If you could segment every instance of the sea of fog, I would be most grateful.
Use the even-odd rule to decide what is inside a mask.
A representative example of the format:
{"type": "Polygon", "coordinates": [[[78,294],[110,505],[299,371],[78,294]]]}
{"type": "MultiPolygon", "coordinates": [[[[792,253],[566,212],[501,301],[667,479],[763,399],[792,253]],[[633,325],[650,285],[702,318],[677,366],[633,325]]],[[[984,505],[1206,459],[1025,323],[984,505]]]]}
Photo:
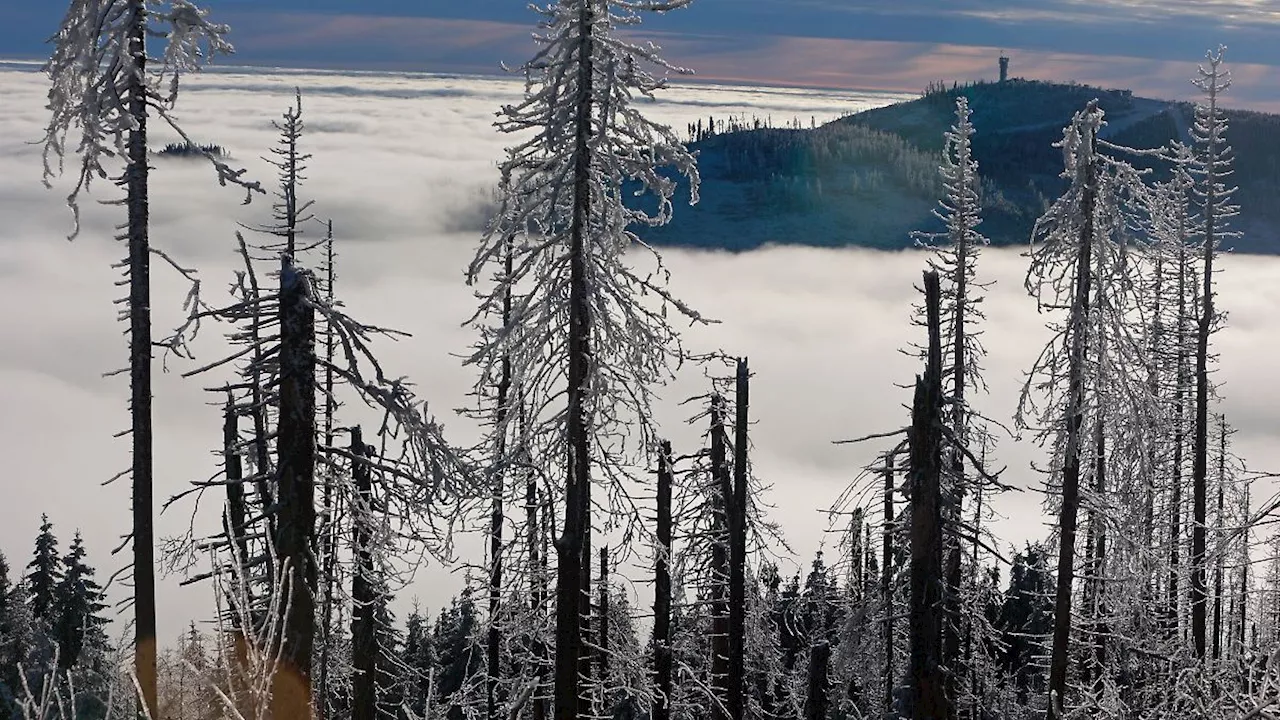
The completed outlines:
{"type": "MultiPolygon", "coordinates": [[[[503,148],[512,140],[492,128],[497,108],[520,97],[521,83],[512,79],[415,74],[349,73],[228,68],[186,80],[177,115],[194,140],[222,144],[251,177],[270,185],[274,173],[262,158],[277,139],[273,123],[301,91],[310,160],[302,195],[314,199],[316,217],[333,220],[339,257],[339,293],[355,318],[412,333],[411,338],[377,344],[389,374],[409,376],[459,444],[476,439],[476,426],[452,411],[469,405],[474,373],[459,361],[474,337],[464,326],[475,305],[462,274],[474,251],[503,148]]],[[[128,464],[128,441],[112,437],[127,426],[127,378],[103,375],[126,364],[124,326],[117,321],[120,244],[112,240],[122,209],[93,203],[118,196],[111,182],[95,181],[79,239],[67,242],[73,219],[64,204],[75,168],[49,191],[41,185],[41,140],[47,120],[45,79],[33,64],[0,64],[0,320],[0,451],[6,459],[0,547],[16,569],[26,564],[41,513],[48,513],[64,545],[81,530],[102,578],[126,561],[106,554],[128,530],[128,486],[100,484],[128,464]]],[[[744,254],[666,250],[674,292],[718,324],[688,330],[689,348],[748,356],[752,367],[753,469],[772,489],[766,498],[796,555],[781,560],[784,574],[806,568],[815,551],[837,542],[823,513],[886,444],[834,445],[833,441],[901,428],[917,363],[900,351],[921,338],[909,319],[925,258],[915,252],[886,253],[779,246],[744,254]]],[[[1273,370],[1280,330],[1280,260],[1230,256],[1223,261],[1220,302],[1230,326],[1216,339],[1225,413],[1239,430],[1235,447],[1255,468],[1280,470],[1280,389],[1273,370]]],[[[219,186],[203,161],[155,159],[152,177],[152,239],[179,263],[198,269],[206,302],[221,303],[239,262],[234,252],[237,223],[263,223],[269,217],[270,202],[219,186]]],[[[194,346],[198,361],[168,358],[155,384],[157,498],[166,498],[216,474],[221,423],[218,396],[206,392],[226,375],[182,379],[181,374],[225,351],[224,328],[207,324],[194,346]]],[[[990,250],[980,259],[979,277],[990,282],[982,325],[988,393],[973,402],[984,413],[1009,425],[1025,371],[1048,336],[1034,302],[1021,289],[1026,263],[1017,250],[990,250]]],[[[645,109],[680,132],[700,118],[738,116],[818,123],[908,97],[883,93],[678,84],[645,109]]],[[[1045,534],[1039,476],[1028,465],[1039,454],[1030,443],[1002,435],[993,456],[1006,481],[1022,489],[994,500],[1002,552],[1045,534]]],[[[703,430],[684,424],[694,410],[678,401],[706,391],[705,369],[689,366],[662,395],[657,416],[681,453],[695,449],[703,430]]],[[[161,581],[160,622],[164,641],[211,613],[208,587],[179,588],[180,567],[161,581]]],[[[403,611],[415,596],[432,612],[462,585],[460,573],[428,558],[397,600],[403,611]]],[[[198,531],[213,529],[218,508],[211,497],[196,510],[191,502],[179,503],[160,516],[159,533],[179,543],[193,521],[198,531]]],[[[178,323],[185,287],[178,276],[156,263],[153,295],[157,329],[178,323]]],[[[460,537],[458,554],[477,561],[479,537],[460,537]]],[[[177,138],[154,121],[153,148],[177,138]]]]}

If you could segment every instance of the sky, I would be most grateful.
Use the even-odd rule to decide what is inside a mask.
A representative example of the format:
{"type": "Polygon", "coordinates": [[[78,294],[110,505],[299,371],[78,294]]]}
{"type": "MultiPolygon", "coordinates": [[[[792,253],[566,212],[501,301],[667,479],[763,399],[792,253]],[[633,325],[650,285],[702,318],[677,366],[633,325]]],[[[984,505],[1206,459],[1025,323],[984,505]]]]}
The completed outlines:
{"type": "MultiPolygon", "coordinates": [[[[1240,107],[1280,110],[1280,45],[1273,40],[1280,27],[1280,8],[1271,0],[829,0],[697,0],[686,8],[649,19],[635,32],[666,47],[669,59],[713,82],[920,91],[930,82],[994,79],[1001,50],[1011,54],[1013,76],[1121,87],[1170,100],[1194,96],[1188,81],[1206,50],[1227,44],[1238,84],[1227,102],[1240,107]]],[[[502,63],[517,66],[531,54],[530,34],[537,19],[524,0],[359,0],[207,0],[205,5],[232,28],[240,63],[293,67],[499,73],[502,63]]],[[[61,2],[0,2],[0,57],[39,58],[48,51],[41,42],[54,32],[65,4],[61,2]]]]}
{"type": "MultiPolygon", "coordinates": [[[[518,97],[520,86],[509,80],[425,75],[226,71],[190,78],[177,114],[196,140],[221,144],[258,180],[273,177],[260,157],[276,139],[271,125],[302,88],[310,165],[303,195],[316,199],[316,215],[334,220],[340,258],[338,287],[351,316],[408,332],[413,337],[374,345],[391,375],[407,374],[459,444],[474,442],[477,428],[451,410],[469,406],[474,373],[458,359],[474,339],[464,325],[476,303],[462,275],[476,248],[483,210],[505,142],[490,126],[495,108],[518,97]]],[[[128,528],[128,486],[100,486],[128,463],[128,441],[111,437],[127,425],[127,379],[103,375],[125,364],[124,326],[116,318],[119,244],[111,240],[121,209],[85,202],[85,231],[70,243],[65,180],[48,191],[40,185],[40,138],[45,79],[31,68],[11,65],[0,71],[0,268],[0,452],[5,458],[0,548],[19,569],[27,562],[41,513],[49,513],[65,549],[75,528],[83,531],[102,579],[126,560],[106,555],[128,528]]],[[[687,331],[689,349],[748,356],[752,372],[753,471],[773,488],[765,498],[796,554],[782,561],[784,573],[804,569],[816,550],[834,542],[823,513],[885,445],[835,445],[834,441],[902,428],[916,365],[899,351],[921,338],[909,319],[925,260],[919,253],[773,246],[745,254],[665,250],[674,294],[720,324],[687,331]]],[[[1224,257],[1218,305],[1229,313],[1229,326],[1215,339],[1227,418],[1240,429],[1235,448],[1254,468],[1280,470],[1280,394],[1272,365],[1280,349],[1280,257],[1224,257]]],[[[197,161],[156,160],[152,178],[152,242],[201,275],[207,302],[223,302],[233,273],[236,222],[263,222],[270,206],[258,199],[246,208],[238,191],[218,188],[208,167],[197,161]]],[[[197,362],[171,361],[155,378],[157,498],[166,498],[215,473],[222,421],[216,399],[202,389],[220,384],[218,375],[184,380],[181,373],[221,355],[225,328],[207,324],[194,346],[197,362]]],[[[995,280],[985,303],[988,395],[973,400],[983,414],[1009,422],[1025,372],[1047,336],[1044,317],[1021,287],[1026,262],[1017,249],[986,251],[978,268],[980,281],[995,280]]],[[[656,119],[681,127],[694,117],[738,112],[825,119],[903,97],[872,93],[679,85],[648,109],[656,119]]],[[[1005,437],[995,451],[993,465],[1009,467],[1002,479],[1022,489],[993,501],[1002,551],[1046,534],[1033,445],[1005,437]]],[[[679,401],[707,391],[703,368],[689,366],[660,395],[656,417],[680,454],[697,448],[701,429],[684,426],[691,409],[679,401]]],[[[208,587],[180,587],[181,572],[169,572],[160,583],[160,629],[164,641],[211,613],[208,587]]],[[[460,572],[433,559],[398,596],[401,617],[415,595],[433,612],[461,585],[460,572]]],[[[189,527],[212,528],[216,504],[177,504],[157,520],[161,537],[178,539],[189,527]]],[[[156,266],[153,308],[158,329],[178,323],[184,288],[175,276],[156,266]]],[[[458,552],[478,558],[476,537],[461,539],[458,552]]],[[[157,127],[151,143],[158,147],[173,137],[157,127]]],[[[114,197],[105,182],[94,190],[98,200],[114,197]]]]}

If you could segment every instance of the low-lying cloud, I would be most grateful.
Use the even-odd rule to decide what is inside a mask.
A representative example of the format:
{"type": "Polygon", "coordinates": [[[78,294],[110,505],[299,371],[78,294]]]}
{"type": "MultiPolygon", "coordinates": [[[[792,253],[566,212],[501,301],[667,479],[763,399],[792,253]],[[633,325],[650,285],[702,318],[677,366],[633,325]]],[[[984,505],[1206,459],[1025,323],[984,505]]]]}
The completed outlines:
{"type": "MultiPolygon", "coordinates": [[[[378,344],[389,372],[409,374],[460,443],[475,439],[476,427],[448,411],[468,405],[474,375],[458,359],[474,338],[462,325],[475,306],[462,274],[477,245],[482,205],[507,139],[492,129],[495,109],[518,94],[518,83],[481,79],[375,75],[224,73],[191,81],[179,113],[197,140],[222,144],[267,185],[274,175],[260,158],[276,140],[271,123],[292,102],[294,85],[302,87],[306,122],[317,130],[303,139],[312,158],[305,191],[320,218],[333,218],[338,239],[340,293],[353,317],[413,333],[412,339],[378,344]],[[366,85],[361,95],[341,90],[366,85]]],[[[128,487],[99,485],[128,464],[128,442],[110,436],[127,425],[125,377],[101,377],[125,363],[124,326],[115,319],[120,245],[111,239],[121,209],[85,203],[85,230],[74,244],[63,240],[70,226],[63,183],[51,192],[39,188],[39,156],[27,142],[42,135],[44,84],[35,72],[0,71],[6,101],[0,111],[0,308],[0,439],[8,480],[0,543],[14,567],[24,566],[42,511],[50,514],[64,543],[80,527],[103,576],[123,561],[104,555],[128,529],[128,487]]],[[[690,330],[687,340],[694,350],[720,349],[751,358],[756,473],[772,486],[776,516],[804,565],[824,540],[821,513],[882,446],[833,446],[832,441],[902,427],[908,394],[896,385],[911,382],[919,364],[898,352],[920,338],[909,320],[924,259],[919,253],[772,247],[744,254],[666,250],[674,292],[720,324],[690,330]]],[[[1240,428],[1236,448],[1257,467],[1280,468],[1279,389],[1271,380],[1280,329],[1276,258],[1225,258],[1220,300],[1232,323],[1217,339],[1226,415],[1240,428]]],[[[203,163],[153,161],[153,241],[183,263],[199,268],[209,302],[223,301],[235,267],[235,222],[264,222],[270,206],[262,197],[243,208],[241,192],[218,188],[203,163]]],[[[180,379],[193,363],[171,360],[155,387],[157,497],[164,498],[214,474],[221,421],[210,378],[180,379]]],[[[978,274],[997,283],[988,293],[985,373],[992,392],[976,402],[991,417],[1009,418],[1024,371],[1046,337],[1042,318],[1020,287],[1026,264],[1015,249],[985,252],[978,274]]],[[[674,89],[651,112],[679,129],[713,111],[828,120],[889,98],[872,94],[718,87],[674,89]]],[[[996,452],[1010,482],[1026,490],[999,499],[1001,537],[1012,544],[1044,534],[1037,477],[1027,467],[1037,450],[1005,438],[996,452]]],[[[677,402],[706,391],[702,370],[688,367],[663,394],[658,416],[679,449],[693,450],[702,430],[683,425],[690,410],[677,402]]],[[[168,639],[208,613],[208,588],[181,588],[169,577],[161,585],[161,630],[168,639]]],[[[179,321],[182,282],[157,265],[153,297],[158,329],[179,321]]],[[[461,581],[432,565],[400,599],[419,593],[427,607],[438,607],[461,581]]],[[[209,325],[195,346],[201,360],[211,360],[223,349],[222,328],[209,325]]],[[[159,520],[160,533],[173,536],[185,530],[190,505],[168,511],[159,520]]],[[[111,198],[112,185],[101,183],[98,198],[111,198]]],[[[157,131],[156,148],[171,139],[157,131]]]]}

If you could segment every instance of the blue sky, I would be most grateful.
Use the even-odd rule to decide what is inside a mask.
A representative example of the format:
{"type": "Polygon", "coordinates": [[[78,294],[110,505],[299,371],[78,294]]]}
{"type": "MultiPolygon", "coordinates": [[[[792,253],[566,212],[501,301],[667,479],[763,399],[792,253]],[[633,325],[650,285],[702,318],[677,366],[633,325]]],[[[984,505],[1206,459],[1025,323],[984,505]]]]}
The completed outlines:
{"type": "MultiPolygon", "coordinates": [[[[643,31],[667,47],[672,61],[697,68],[703,76],[717,80],[918,90],[930,79],[965,80],[991,75],[997,49],[1008,50],[1015,59],[1014,75],[1128,86],[1149,93],[1184,96],[1190,91],[1181,89],[1203,51],[1220,43],[1230,46],[1229,58],[1238,69],[1239,103],[1270,107],[1280,103],[1280,79],[1272,79],[1280,65],[1280,11],[1273,0],[696,0],[691,7],[648,20],[643,31]]],[[[333,68],[421,70],[451,72],[497,72],[500,61],[516,65],[529,54],[528,34],[536,19],[523,0],[206,0],[206,6],[232,25],[241,63],[333,68]]],[[[64,6],[63,0],[0,0],[0,56],[38,57],[64,6]]]]}

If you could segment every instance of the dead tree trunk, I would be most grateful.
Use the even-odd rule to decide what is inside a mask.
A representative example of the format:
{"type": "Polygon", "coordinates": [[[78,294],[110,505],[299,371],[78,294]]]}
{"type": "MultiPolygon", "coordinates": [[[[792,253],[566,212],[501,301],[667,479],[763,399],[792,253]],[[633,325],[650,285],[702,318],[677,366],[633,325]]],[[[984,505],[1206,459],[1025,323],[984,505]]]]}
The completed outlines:
{"type": "Polygon", "coordinates": [[[711,543],[711,669],[710,685],[718,702],[714,703],[714,715],[721,720],[727,720],[728,687],[730,644],[728,593],[729,528],[727,518],[732,514],[730,506],[733,499],[732,482],[727,456],[727,434],[725,426],[726,411],[724,398],[717,393],[711,400],[711,496],[713,512],[713,535],[711,543]]]}
{"type": "Polygon", "coordinates": [[[135,670],[143,705],[151,717],[157,717],[155,568],[153,519],[152,402],[151,376],[152,346],[151,328],[149,218],[147,128],[148,105],[145,67],[147,58],[147,17],[142,0],[134,0],[128,4],[132,16],[128,33],[129,51],[137,67],[127,85],[129,111],[135,123],[129,134],[125,174],[126,186],[128,265],[128,315],[129,319],[132,465],[132,530],[135,628],[135,670]]]}
{"type": "Polygon", "coordinates": [[[946,693],[946,671],[943,661],[943,620],[944,594],[941,479],[942,461],[942,397],[939,276],[935,270],[924,273],[928,335],[928,352],[925,373],[916,381],[909,438],[911,499],[911,639],[910,676],[914,685],[912,695],[912,719],[917,720],[941,720],[953,717],[952,708],[946,693]]]}
{"type": "Polygon", "coordinates": [[[585,401],[591,356],[590,349],[591,322],[590,293],[586,277],[587,259],[586,237],[591,206],[591,138],[594,112],[593,93],[594,15],[595,3],[582,1],[578,20],[577,95],[575,99],[575,138],[569,260],[570,267],[566,437],[567,451],[565,514],[562,533],[556,544],[558,561],[557,572],[555,679],[555,720],[576,720],[583,710],[589,710],[589,699],[582,689],[584,607],[589,606],[589,596],[584,597],[584,551],[590,526],[590,490],[589,423],[585,401]]]}
{"type": "Polygon", "coordinates": [[[728,709],[731,720],[744,720],[745,706],[745,672],[746,598],[745,575],[747,532],[748,474],[749,371],[746,357],[737,360],[735,395],[735,431],[733,473],[733,492],[728,507],[730,541],[729,564],[729,640],[728,709]]]}
{"type": "MultiPolygon", "coordinates": [[[[333,591],[335,582],[337,541],[339,528],[334,490],[334,464],[331,459],[326,464],[328,469],[324,482],[322,503],[324,524],[320,533],[323,549],[321,554],[324,565],[321,575],[324,586],[322,603],[320,634],[322,639],[317,688],[316,720],[326,720],[329,713],[329,669],[332,646],[332,621],[333,591]]],[[[335,386],[334,366],[335,348],[335,337],[332,325],[326,322],[324,341],[325,350],[324,409],[324,448],[332,448],[334,443],[334,427],[337,405],[334,394],[335,386]]],[[[335,259],[333,239],[333,222],[328,220],[326,237],[326,278],[324,288],[327,301],[331,306],[335,299],[335,259]]]]}
{"type": "MultiPolygon", "coordinates": [[[[506,422],[509,410],[511,375],[511,361],[505,354],[502,359],[496,402],[494,462],[490,535],[490,565],[489,590],[486,700],[488,720],[499,720],[500,715],[497,705],[497,688],[499,680],[501,635],[499,624],[503,569],[502,561],[503,545],[504,503],[508,462],[506,456],[506,422]]],[[[502,320],[504,329],[509,330],[511,317],[511,295],[509,282],[507,283],[502,305],[502,320]]],[[[506,281],[511,277],[513,258],[511,237],[506,237],[504,267],[506,281]]]]}
{"type": "Polygon", "coordinates": [[[377,714],[376,701],[376,688],[378,651],[376,632],[373,556],[371,544],[372,534],[370,525],[373,517],[371,475],[360,426],[351,428],[352,476],[355,484],[356,495],[352,526],[355,565],[352,576],[352,624],[351,629],[353,670],[351,720],[374,720],[377,714]]]}
{"type": "Polygon", "coordinates": [[[280,406],[278,436],[278,499],[275,547],[284,571],[280,574],[285,596],[280,619],[280,662],[273,679],[272,712],[273,720],[306,720],[311,715],[311,668],[315,629],[314,601],[317,577],[314,559],[315,514],[314,501],[316,442],[315,374],[315,331],[312,287],[309,275],[295,267],[291,258],[282,257],[280,304],[280,406]]]}
{"type": "Polygon", "coordinates": [[[1222,653],[1222,608],[1224,565],[1226,555],[1223,542],[1225,522],[1224,511],[1224,490],[1226,479],[1226,442],[1227,430],[1224,416],[1219,416],[1219,428],[1220,432],[1217,485],[1216,530],[1215,534],[1219,549],[1215,556],[1215,564],[1213,580],[1214,588],[1212,639],[1212,659],[1218,662],[1222,653]]]}
{"type": "Polygon", "coordinates": [[[610,630],[609,617],[609,577],[608,550],[607,546],[602,546],[599,551],[600,563],[600,578],[598,592],[599,619],[598,624],[598,675],[600,686],[601,710],[606,715],[612,715],[608,695],[609,671],[609,634],[610,630]]]}
{"type": "Polygon", "coordinates": [[[808,671],[808,692],[805,703],[805,720],[826,720],[828,712],[828,699],[830,646],[828,642],[824,640],[812,645],[810,653],[810,661],[808,671]]]}
{"type": "MultiPolygon", "coordinates": [[[[1092,295],[1092,252],[1097,194],[1096,131],[1091,129],[1082,140],[1090,146],[1085,150],[1087,165],[1083,170],[1085,179],[1081,201],[1083,218],[1078,245],[1073,308],[1069,323],[1068,405],[1065,416],[1067,437],[1063,467],[1062,495],[1059,522],[1060,543],[1056,583],[1053,639],[1050,659],[1049,704],[1048,718],[1055,720],[1061,717],[1065,698],[1071,627],[1072,594],[1075,574],[1075,548],[1078,516],[1082,426],[1084,417],[1085,381],[1084,374],[1088,343],[1087,332],[1090,300],[1092,295]]],[[[1090,102],[1089,112],[1096,110],[1095,102],[1090,102]]]]}
{"type": "Polygon", "coordinates": [[[670,702],[673,689],[673,662],[671,644],[671,612],[672,594],[669,564],[672,554],[672,486],[673,476],[670,441],[661,442],[657,474],[657,537],[658,545],[655,571],[654,628],[654,663],[657,691],[653,703],[652,720],[671,720],[670,702]]]}
{"type": "Polygon", "coordinates": [[[894,664],[895,634],[895,605],[893,595],[893,573],[895,553],[893,537],[896,528],[894,518],[894,462],[895,454],[891,451],[885,455],[883,508],[884,518],[882,545],[881,594],[884,611],[884,632],[885,654],[884,676],[886,709],[892,709],[894,702],[895,676],[894,664]]]}

